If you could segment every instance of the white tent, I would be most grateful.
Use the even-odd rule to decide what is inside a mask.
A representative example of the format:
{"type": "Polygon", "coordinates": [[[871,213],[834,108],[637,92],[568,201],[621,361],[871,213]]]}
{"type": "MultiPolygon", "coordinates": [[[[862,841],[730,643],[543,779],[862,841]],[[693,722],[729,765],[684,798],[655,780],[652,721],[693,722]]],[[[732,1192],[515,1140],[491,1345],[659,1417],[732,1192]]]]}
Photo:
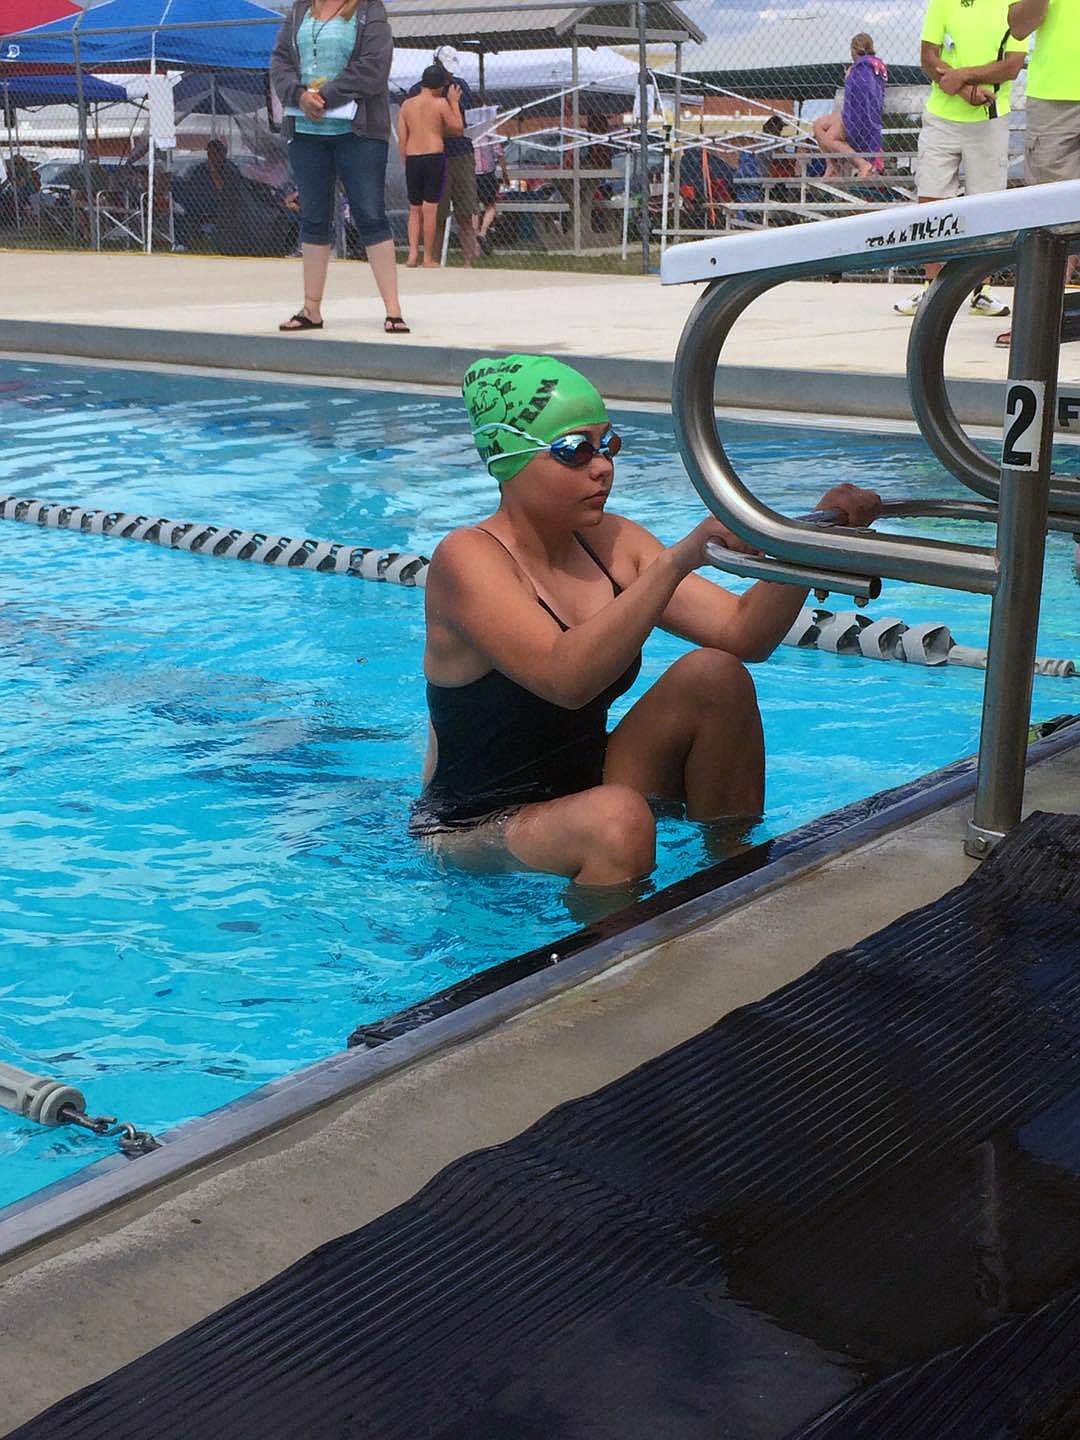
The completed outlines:
{"type": "MultiPolygon", "coordinates": [[[[484,90],[528,89],[555,94],[572,85],[572,52],[567,49],[508,51],[483,55],[484,90]]],[[[638,65],[610,47],[582,48],[578,51],[578,84],[600,90],[613,90],[631,95],[638,84],[638,65]]],[[[421,50],[400,48],[395,51],[390,80],[391,90],[405,91],[419,80],[421,73],[432,57],[421,50]]],[[[475,90],[479,89],[480,77],[478,56],[461,50],[455,72],[475,90]]]]}

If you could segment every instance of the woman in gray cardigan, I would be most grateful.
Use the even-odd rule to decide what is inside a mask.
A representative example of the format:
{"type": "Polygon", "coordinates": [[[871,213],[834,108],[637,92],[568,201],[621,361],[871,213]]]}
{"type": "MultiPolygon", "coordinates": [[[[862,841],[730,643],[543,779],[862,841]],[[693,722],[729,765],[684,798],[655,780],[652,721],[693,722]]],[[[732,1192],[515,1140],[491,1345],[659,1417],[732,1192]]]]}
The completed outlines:
{"type": "Polygon", "coordinates": [[[391,32],[382,0],[297,0],[283,24],[271,58],[271,82],[285,110],[289,162],[299,195],[305,300],[300,310],[278,328],[289,333],[323,328],[321,305],[327,276],[336,181],[340,179],[348,198],[351,214],[386,309],[385,333],[409,333],[400,313],[394,244],[385,209],[385,179],[390,131],[388,84],[393,48],[391,32]]]}

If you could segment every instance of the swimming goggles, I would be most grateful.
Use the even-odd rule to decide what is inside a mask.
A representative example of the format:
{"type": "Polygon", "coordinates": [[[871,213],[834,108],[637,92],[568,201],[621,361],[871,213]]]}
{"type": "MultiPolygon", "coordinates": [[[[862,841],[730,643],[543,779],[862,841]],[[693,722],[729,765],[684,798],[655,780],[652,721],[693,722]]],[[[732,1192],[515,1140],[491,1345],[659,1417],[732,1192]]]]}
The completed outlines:
{"type": "MultiPolygon", "coordinates": [[[[563,466],[573,469],[584,468],[597,454],[606,459],[614,459],[621,449],[621,438],[609,424],[596,445],[587,435],[579,433],[568,434],[548,443],[541,442],[534,436],[513,426],[503,423],[488,423],[478,427],[474,433],[478,435],[492,431],[505,431],[534,442],[532,450],[515,450],[512,455],[547,452],[563,466]]],[[[488,462],[489,466],[497,460],[511,458],[506,455],[491,456],[488,462]]]]}

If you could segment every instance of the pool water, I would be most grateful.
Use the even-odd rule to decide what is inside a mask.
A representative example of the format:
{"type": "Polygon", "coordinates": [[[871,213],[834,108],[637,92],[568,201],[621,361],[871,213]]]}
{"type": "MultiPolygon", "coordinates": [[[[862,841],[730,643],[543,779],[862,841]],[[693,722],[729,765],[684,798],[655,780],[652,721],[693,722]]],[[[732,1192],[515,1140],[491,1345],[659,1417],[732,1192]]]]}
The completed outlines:
{"type": "MultiPolygon", "coordinates": [[[[166,552],[153,546],[0,522],[6,598],[0,616],[0,676],[6,801],[0,821],[0,1059],[80,1085],[91,1107],[159,1131],[340,1048],[351,1030],[573,928],[559,880],[536,875],[464,876],[445,869],[403,834],[407,807],[417,791],[426,727],[421,676],[422,592],[166,552]]],[[[0,361],[0,493],[429,553],[445,531],[489,512],[496,492],[473,454],[458,403],[429,396],[0,361]]],[[[783,648],[755,672],[770,751],[766,835],[928,771],[976,748],[983,674],[887,665],[783,648]]],[[[899,496],[961,493],[916,440],[742,424],[730,449],[760,492],[781,510],[803,511],[841,477],[899,496]]],[[[701,517],[663,415],[624,412],[615,507],[674,542],[701,517]]],[[[0,1113],[0,1203],[7,1203],[112,1152],[112,1144],[70,1131],[43,1131],[0,1113]]],[[[987,600],[890,583],[869,613],[945,621],[964,644],[985,643],[987,600]]],[[[1080,658],[1080,611],[1068,537],[1050,539],[1040,653],[1080,658]]],[[[708,861],[695,826],[663,820],[655,885],[670,884],[708,861]]],[[[641,679],[614,718],[686,647],[663,635],[649,642],[641,679]]],[[[1076,708],[1077,682],[1037,681],[1036,718],[1076,708]]],[[[938,526],[937,533],[985,539],[978,527],[938,526]]]]}

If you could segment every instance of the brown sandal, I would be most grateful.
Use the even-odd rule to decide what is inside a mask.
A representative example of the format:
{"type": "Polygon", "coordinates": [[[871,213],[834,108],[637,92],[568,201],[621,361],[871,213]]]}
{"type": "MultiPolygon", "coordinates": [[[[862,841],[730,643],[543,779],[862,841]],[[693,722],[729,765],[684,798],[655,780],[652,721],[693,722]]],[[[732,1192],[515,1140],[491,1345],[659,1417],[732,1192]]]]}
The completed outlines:
{"type": "Polygon", "coordinates": [[[401,316],[392,316],[386,315],[384,323],[384,331],[388,334],[406,334],[411,333],[410,328],[405,323],[401,316]]]}

